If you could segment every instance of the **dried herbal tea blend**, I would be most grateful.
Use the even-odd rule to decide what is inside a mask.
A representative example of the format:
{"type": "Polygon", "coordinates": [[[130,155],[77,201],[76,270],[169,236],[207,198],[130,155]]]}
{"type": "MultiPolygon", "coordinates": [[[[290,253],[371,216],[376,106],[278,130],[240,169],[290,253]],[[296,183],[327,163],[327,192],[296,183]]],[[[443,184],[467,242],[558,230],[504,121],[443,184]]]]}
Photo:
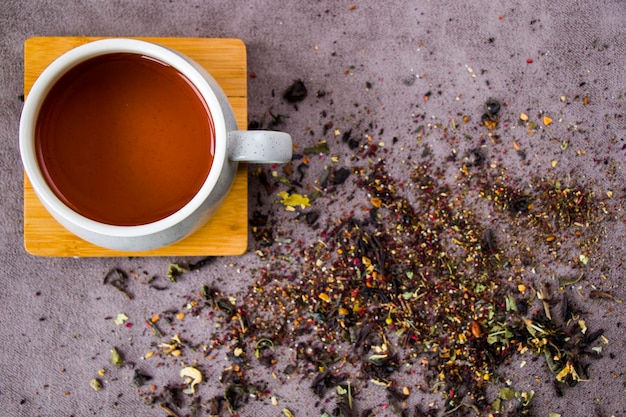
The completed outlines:
{"type": "MultiPolygon", "coordinates": [[[[383,143],[377,138],[373,124],[354,124],[340,130],[329,121],[323,129],[328,138],[301,147],[288,166],[253,173],[261,188],[257,196],[259,209],[250,215],[254,249],[263,266],[251,270],[252,284],[236,293],[226,293],[217,282],[206,282],[185,296],[185,304],[171,311],[158,312],[145,322],[156,340],[144,358],[146,367],[132,378],[146,402],[172,415],[186,415],[202,409],[212,415],[243,415],[259,400],[280,404],[271,387],[298,377],[316,398],[320,416],[376,415],[365,393],[380,389],[386,400],[383,408],[402,415],[429,416],[467,416],[482,415],[533,416],[533,391],[516,388],[502,370],[516,357],[524,362],[539,360],[552,377],[551,391],[561,396],[588,377],[593,360],[601,357],[605,330],[586,327],[584,312],[575,300],[573,285],[585,279],[588,264],[601,242],[601,222],[607,219],[609,208],[589,187],[571,178],[545,177],[517,178],[500,165],[489,163],[489,146],[483,144],[446,158],[446,165],[454,170],[453,182],[445,167],[435,162],[428,148],[413,158],[402,176],[392,174],[383,143]],[[150,366],[179,366],[181,379],[175,384],[159,386],[150,378],[150,366]],[[284,216],[315,235],[306,241],[292,229],[280,226],[271,213],[284,208],[284,216]],[[546,262],[566,266],[567,274],[559,277],[535,274],[546,262]],[[189,319],[205,321],[206,334],[188,333],[184,327],[189,319]],[[338,213],[325,210],[326,200],[342,197],[348,205],[338,213]],[[220,375],[210,372],[220,354],[227,360],[220,375]],[[349,166],[332,156],[343,151],[352,154],[349,166]],[[201,397],[207,385],[220,387],[218,394],[201,397]],[[349,184],[351,195],[341,194],[349,184]],[[419,400],[436,396],[436,401],[419,400]]],[[[499,136],[494,134],[503,111],[500,100],[488,98],[479,127],[498,150],[499,136]]],[[[215,260],[210,258],[188,265],[171,263],[166,274],[173,286],[190,274],[202,281],[202,268],[215,260]]],[[[459,125],[453,120],[449,126],[420,126],[416,131],[419,139],[452,131],[459,135],[471,118],[465,115],[459,125]]],[[[305,97],[307,89],[300,80],[288,89],[290,103],[305,97]]],[[[613,294],[596,289],[589,294],[590,299],[610,301],[613,294]]],[[[284,416],[299,415],[297,409],[281,407],[284,416]]],[[[108,274],[119,280],[123,273],[108,274]]]]}

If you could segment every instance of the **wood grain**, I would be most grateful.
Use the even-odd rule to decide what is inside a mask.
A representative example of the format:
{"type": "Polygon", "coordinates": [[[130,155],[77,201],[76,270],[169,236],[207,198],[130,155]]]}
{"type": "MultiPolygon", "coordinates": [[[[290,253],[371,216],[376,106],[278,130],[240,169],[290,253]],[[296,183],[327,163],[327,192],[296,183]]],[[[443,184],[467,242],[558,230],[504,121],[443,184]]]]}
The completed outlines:
{"type": "MultiPolygon", "coordinates": [[[[137,252],[127,252],[105,249],[85,241],[66,230],[47,212],[34,192],[28,178],[24,174],[24,244],[27,252],[39,256],[74,257],[137,256],[216,256],[239,255],[246,251],[248,240],[248,189],[247,164],[240,164],[234,183],[223,204],[213,218],[198,231],[178,243],[156,250],[137,252]]],[[[153,42],[173,49],[184,54],[202,65],[218,82],[227,95],[233,109],[239,129],[247,129],[247,65],[245,44],[239,39],[171,38],[151,38],[134,38],[153,42]]],[[[35,37],[26,40],[24,50],[24,91],[25,97],[39,75],[57,57],[75,47],[102,38],[98,37],[35,37]]]]}

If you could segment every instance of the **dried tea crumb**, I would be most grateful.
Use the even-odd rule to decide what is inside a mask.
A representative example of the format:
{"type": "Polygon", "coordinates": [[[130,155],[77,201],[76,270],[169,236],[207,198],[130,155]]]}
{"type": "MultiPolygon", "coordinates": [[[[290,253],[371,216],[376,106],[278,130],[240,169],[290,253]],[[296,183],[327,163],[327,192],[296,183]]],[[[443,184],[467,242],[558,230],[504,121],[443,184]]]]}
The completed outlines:
{"type": "Polygon", "coordinates": [[[297,79],[299,80],[294,81],[292,85],[286,89],[283,95],[283,98],[290,103],[296,103],[301,101],[305,99],[308,93],[306,87],[304,83],[301,79],[297,79]]]}
{"type": "Polygon", "coordinates": [[[89,381],[89,385],[96,391],[100,391],[102,388],[103,387],[101,382],[98,378],[94,378],[89,381]]]}

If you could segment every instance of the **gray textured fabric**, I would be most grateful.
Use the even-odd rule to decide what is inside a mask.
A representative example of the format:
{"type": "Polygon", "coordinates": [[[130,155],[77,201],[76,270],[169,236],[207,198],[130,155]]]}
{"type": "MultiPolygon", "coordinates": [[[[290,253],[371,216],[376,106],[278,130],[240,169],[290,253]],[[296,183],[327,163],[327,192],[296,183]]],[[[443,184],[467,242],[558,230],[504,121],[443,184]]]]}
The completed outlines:
{"type": "MultiPolygon", "coordinates": [[[[197,299],[202,283],[215,286],[245,305],[247,293],[267,268],[278,277],[285,268],[304,278],[310,271],[298,269],[299,252],[323,239],[322,232],[353,213],[365,218],[370,196],[355,184],[356,174],[315,200],[310,208],[321,211],[317,230],[275,201],[284,184],[276,185],[269,194],[257,176],[259,167],[250,165],[250,217],[256,209],[269,215],[275,242],[268,247],[251,232],[249,250],[244,256],[221,258],[195,272],[186,272],[175,284],[165,278],[169,263],[197,261],[178,258],[57,259],[32,257],[23,250],[22,168],[18,152],[17,135],[23,88],[23,42],[29,37],[50,35],[218,37],[242,38],[248,49],[249,120],[269,122],[272,113],[288,115],[278,127],[293,134],[299,152],[325,138],[332,147],[329,155],[311,156],[302,192],[310,193],[325,167],[367,167],[383,156],[390,176],[407,185],[409,173],[425,159],[442,168],[447,176],[441,180],[453,184],[468,149],[481,145],[488,165],[505,167],[512,178],[559,178],[587,185],[606,206],[598,244],[588,255],[588,264],[554,255],[520,273],[530,282],[550,281],[584,268],[585,278],[568,289],[571,299],[583,313],[589,332],[604,328],[601,360],[589,360],[588,379],[556,397],[543,356],[527,355],[515,357],[500,370],[517,391],[533,391],[535,416],[626,416],[626,366],[623,299],[624,219],[624,188],[626,67],[625,3],[618,0],[586,1],[353,1],[190,1],[5,0],[0,11],[0,139],[4,153],[1,161],[0,272],[0,408],[5,416],[166,416],[159,404],[145,405],[152,383],[158,393],[168,384],[183,384],[179,369],[194,364],[203,370],[204,381],[196,388],[202,399],[199,415],[208,415],[208,399],[225,391],[219,375],[234,363],[225,356],[228,349],[207,350],[186,348],[179,358],[162,353],[174,334],[199,346],[207,345],[221,318],[205,310],[195,318],[188,307],[189,299],[197,299]],[[341,142],[341,135],[351,129],[363,141],[366,134],[385,146],[368,160],[341,142]],[[491,132],[479,123],[485,100],[492,96],[503,102],[499,127],[491,132]],[[101,281],[112,267],[128,272],[133,301],[101,281]],[[296,106],[286,103],[280,95],[296,79],[304,80],[309,96],[296,106]],[[156,338],[144,322],[157,314],[165,337],[156,338]],[[112,366],[109,353],[114,346],[125,356],[125,366],[112,366]],[[140,388],[132,383],[135,369],[153,377],[140,388]],[[169,309],[188,314],[169,325],[163,320],[169,309]],[[523,112],[537,123],[534,134],[518,119],[523,112]],[[612,294],[613,299],[589,299],[593,289],[612,294]],[[119,312],[128,315],[130,326],[113,323],[119,312]],[[98,377],[103,388],[96,392],[88,382],[98,377]],[[549,127],[542,122],[544,114],[553,120],[549,127]],[[441,128],[458,122],[457,131],[441,128]],[[145,359],[147,351],[162,352],[145,359]],[[471,117],[467,125],[461,125],[464,116],[471,117]]],[[[294,345],[276,346],[277,365],[269,369],[253,361],[246,374],[250,381],[267,382],[267,391],[237,411],[241,415],[277,416],[287,407],[296,416],[319,416],[335,408],[334,392],[319,400],[310,387],[313,374],[284,375],[283,370],[295,357],[294,345]]],[[[419,361],[394,376],[398,388],[410,387],[408,416],[416,403],[426,410],[431,402],[439,404],[439,415],[445,412],[441,394],[426,390],[419,361]]],[[[356,416],[370,407],[377,415],[393,415],[384,387],[351,377],[359,391],[354,398],[356,416]]],[[[190,413],[192,400],[183,394],[183,406],[170,408],[181,416],[190,413]]],[[[498,238],[505,242],[507,231],[498,230],[498,238]]],[[[566,234],[564,247],[577,238],[566,234]]],[[[473,415],[471,407],[455,411],[473,415]]],[[[578,255],[574,246],[566,254],[578,255]]]]}

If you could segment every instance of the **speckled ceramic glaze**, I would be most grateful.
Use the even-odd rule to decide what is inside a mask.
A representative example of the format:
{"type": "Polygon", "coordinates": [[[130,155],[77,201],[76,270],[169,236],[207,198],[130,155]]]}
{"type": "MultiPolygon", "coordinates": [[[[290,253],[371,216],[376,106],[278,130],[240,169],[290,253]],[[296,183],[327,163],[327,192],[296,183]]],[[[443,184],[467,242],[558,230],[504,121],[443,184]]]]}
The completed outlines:
{"type": "Polygon", "coordinates": [[[21,117],[19,134],[21,154],[26,173],[37,195],[44,206],[57,221],[70,231],[89,242],[105,248],[126,251],[139,251],[159,248],[177,242],[195,231],[214,215],[227,194],[235,178],[239,161],[262,163],[281,163],[291,160],[292,140],[290,135],[281,132],[259,131],[237,131],[236,120],[226,96],[216,81],[199,64],[172,50],[149,42],[127,39],[106,39],[89,43],[76,48],[61,56],[44,71],[34,84],[25,102],[21,117]],[[191,201],[177,212],[157,222],[136,226],[118,226],[99,223],[80,215],[63,204],[48,186],[37,163],[35,152],[35,128],[39,109],[47,93],[58,79],[71,68],[81,62],[99,55],[119,52],[136,53],[152,57],[173,66],[187,77],[201,93],[211,112],[215,130],[215,154],[211,170],[201,189],[191,201]]]}

